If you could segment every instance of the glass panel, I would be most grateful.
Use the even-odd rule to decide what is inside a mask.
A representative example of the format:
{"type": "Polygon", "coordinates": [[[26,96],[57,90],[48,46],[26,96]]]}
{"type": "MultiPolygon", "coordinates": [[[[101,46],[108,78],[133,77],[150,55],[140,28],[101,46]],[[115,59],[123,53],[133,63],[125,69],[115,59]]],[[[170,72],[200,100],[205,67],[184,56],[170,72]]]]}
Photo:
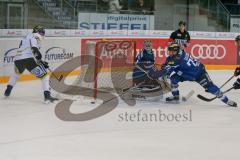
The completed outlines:
{"type": "MultiPolygon", "coordinates": [[[[7,12],[4,6],[9,6],[9,17],[8,28],[32,28],[34,25],[39,24],[43,25],[47,28],[70,29],[78,29],[81,18],[77,16],[86,13],[105,13],[109,15],[113,14],[125,17],[129,16],[131,17],[135,15],[145,17],[149,17],[154,20],[144,22],[146,25],[154,27],[141,27],[140,29],[169,30],[175,30],[178,26],[178,22],[182,20],[187,22],[187,29],[193,31],[230,31],[230,13],[219,0],[141,0],[116,0],[120,3],[114,4],[112,3],[115,1],[103,0],[32,0],[27,0],[24,5],[20,5],[16,3],[7,1],[0,3],[0,12],[3,20],[0,23],[0,28],[6,28],[7,20],[3,19],[7,16],[7,12]],[[23,15],[22,10],[23,6],[27,13],[23,15]],[[27,23],[23,27],[23,22],[27,23]]],[[[83,18],[88,24],[86,25],[93,25],[98,22],[88,16],[83,18]]],[[[122,22],[116,20],[114,23],[128,23],[125,25],[131,26],[134,22],[130,20],[122,22]]],[[[112,24],[105,24],[101,28],[109,29],[105,26],[112,24]]],[[[133,29],[136,27],[125,27],[125,29],[133,29]]],[[[136,24],[141,24],[139,20],[135,20],[136,24]]],[[[113,23],[113,20],[109,21],[109,22],[113,23]]],[[[136,29],[139,29],[137,26],[136,29]]]]}
{"type": "Polygon", "coordinates": [[[23,28],[23,5],[19,4],[9,4],[8,7],[8,28],[15,29],[19,28],[23,28]]]}

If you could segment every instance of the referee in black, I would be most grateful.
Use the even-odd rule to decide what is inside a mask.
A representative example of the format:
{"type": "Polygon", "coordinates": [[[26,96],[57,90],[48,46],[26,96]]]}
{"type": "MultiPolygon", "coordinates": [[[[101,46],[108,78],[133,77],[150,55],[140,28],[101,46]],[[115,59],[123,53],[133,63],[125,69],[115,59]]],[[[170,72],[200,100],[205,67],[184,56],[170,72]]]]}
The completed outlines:
{"type": "Polygon", "coordinates": [[[179,29],[171,33],[171,35],[168,41],[170,43],[176,43],[180,45],[182,49],[183,49],[188,46],[189,42],[190,44],[191,37],[190,39],[190,34],[188,32],[185,28],[186,24],[184,21],[180,21],[179,24],[179,29]]]}

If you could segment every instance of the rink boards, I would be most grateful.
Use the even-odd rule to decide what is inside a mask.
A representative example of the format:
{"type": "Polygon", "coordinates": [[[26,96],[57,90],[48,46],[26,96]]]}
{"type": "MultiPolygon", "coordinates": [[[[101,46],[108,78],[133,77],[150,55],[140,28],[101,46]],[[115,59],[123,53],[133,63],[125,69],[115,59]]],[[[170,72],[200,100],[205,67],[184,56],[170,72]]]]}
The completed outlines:
{"type": "MultiPolygon", "coordinates": [[[[46,37],[41,46],[41,51],[43,55],[43,59],[49,62],[50,66],[54,69],[75,57],[82,55],[85,51],[87,41],[99,39],[112,40],[132,40],[136,41],[136,49],[138,53],[141,49],[144,39],[148,39],[152,40],[154,53],[156,58],[156,63],[159,64],[163,63],[167,55],[167,40],[171,32],[172,31],[111,31],[71,30],[46,30],[46,37]]],[[[240,63],[239,53],[234,43],[234,37],[239,33],[211,32],[190,32],[192,39],[190,44],[187,48],[186,51],[206,65],[206,68],[210,70],[231,70],[235,69],[236,65],[240,63]]],[[[16,55],[21,37],[28,33],[30,30],[0,30],[0,72],[0,83],[6,83],[8,80],[10,75],[14,72],[13,67],[13,63],[14,55],[16,55]]],[[[20,80],[34,80],[35,77],[26,72],[21,76],[20,80]]],[[[79,67],[68,75],[76,75],[80,73],[80,61],[79,63],[79,67]]],[[[110,67],[103,68],[103,72],[110,72],[110,67]]]]}

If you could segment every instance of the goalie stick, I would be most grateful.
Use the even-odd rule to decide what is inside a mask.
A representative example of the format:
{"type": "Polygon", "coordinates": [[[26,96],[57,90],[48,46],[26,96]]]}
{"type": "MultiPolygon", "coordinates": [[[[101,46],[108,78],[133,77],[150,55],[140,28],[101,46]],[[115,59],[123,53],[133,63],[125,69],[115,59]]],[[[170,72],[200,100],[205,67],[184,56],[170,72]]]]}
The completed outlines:
{"type": "MultiPolygon", "coordinates": [[[[102,103],[104,104],[108,102],[110,102],[110,101],[123,96],[125,94],[134,89],[140,87],[138,86],[142,85],[143,81],[142,83],[140,83],[135,86],[128,88],[123,89],[121,94],[118,94],[117,96],[107,100],[102,103]]],[[[93,104],[96,102],[91,103],[93,104]]]]}
{"type": "MultiPolygon", "coordinates": [[[[216,99],[217,98],[219,97],[216,96],[212,98],[207,98],[201,95],[197,95],[198,98],[204,101],[209,102],[210,102],[216,99]]],[[[223,93],[224,94],[232,90],[233,89],[235,88],[233,87],[232,87],[227,90],[221,93],[223,93]]]]}
{"type": "MultiPolygon", "coordinates": [[[[160,85],[161,85],[161,82],[157,79],[153,79],[153,78],[149,76],[148,72],[147,72],[139,66],[137,65],[134,66],[146,74],[148,78],[155,81],[160,85]]],[[[167,86],[164,82],[165,87],[170,90],[169,86],[167,86]]]]}
{"type": "MultiPolygon", "coordinates": [[[[198,94],[197,97],[202,100],[207,101],[211,101],[217,98],[218,97],[209,98],[205,97],[202,95],[198,94]]],[[[234,75],[230,77],[225,83],[221,85],[219,89],[223,88],[228,82],[232,80],[235,76],[234,75]]]]}
{"type": "MultiPolygon", "coordinates": [[[[191,90],[187,95],[183,96],[182,97],[182,101],[186,102],[184,101],[186,101],[195,93],[194,90],[191,90]]],[[[158,79],[154,79],[148,75],[148,72],[147,72],[137,65],[135,65],[136,67],[147,75],[147,77],[151,79],[152,80],[158,81],[157,82],[160,86],[161,84],[158,79]]],[[[170,91],[171,87],[170,89],[164,82],[165,87],[169,89],[170,91]]]]}

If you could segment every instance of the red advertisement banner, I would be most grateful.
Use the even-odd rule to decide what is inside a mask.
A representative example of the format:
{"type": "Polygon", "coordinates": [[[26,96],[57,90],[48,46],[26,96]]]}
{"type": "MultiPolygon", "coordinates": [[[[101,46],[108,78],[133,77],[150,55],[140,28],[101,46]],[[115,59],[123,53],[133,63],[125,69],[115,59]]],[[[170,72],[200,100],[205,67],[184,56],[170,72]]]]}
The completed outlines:
{"type": "MultiPolygon", "coordinates": [[[[238,55],[237,48],[235,45],[234,40],[213,40],[197,39],[193,39],[190,44],[185,50],[186,52],[191,54],[194,58],[199,59],[203,64],[218,65],[236,65],[237,63],[237,59],[238,55]]],[[[150,39],[152,42],[153,49],[156,59],[156,64],[160,64],[164,62],[167,56],[167,39],[163,39],[159,38],[160,39],[150,39]]],[[[147,38],[127,39],[117,39],[113,38],[115,39],[106,39],[110,41],[113,40],[132,40],[136,41],[136,45],[137,55],[142,48],[143,41],[147,38]]],[[[81,44],[81,53],[84,54],[86,50],[86,42],[89,41],[93,41],[97,39],[82,39],[81,44]]],[[[109,57],[110,61],[111,57],[109,57]]]]}

